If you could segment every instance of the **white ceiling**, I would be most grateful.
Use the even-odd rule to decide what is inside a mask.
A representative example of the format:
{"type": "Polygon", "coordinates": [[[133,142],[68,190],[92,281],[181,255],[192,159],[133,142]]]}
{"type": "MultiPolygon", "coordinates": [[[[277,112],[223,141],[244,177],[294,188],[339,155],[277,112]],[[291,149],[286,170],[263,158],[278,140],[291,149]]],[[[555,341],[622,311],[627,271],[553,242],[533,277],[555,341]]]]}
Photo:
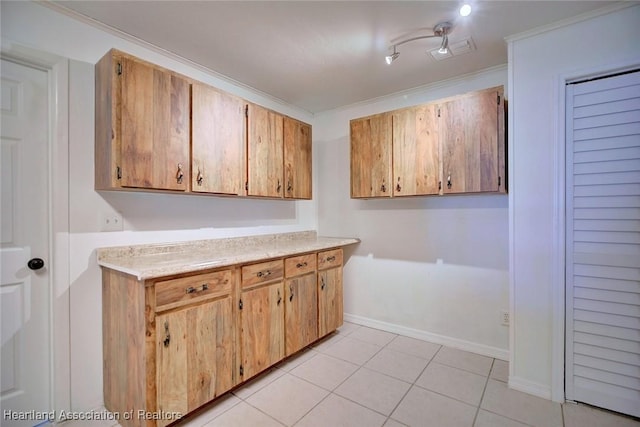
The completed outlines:
{"type": "Polygon", "coordinates": [[[223,1],[53,1],[59,5],[181,56],[225,76],[310,112],[315,113],[394,93],[506,63],[507,55],[506,37],[606,6],[612,1],[471,1],[473,13],[464,19],[458,13],[459,1],[223,1]],[[436,62],[426,51],[439,47],[439,39],[429,39],[412,42],[399,47],[400,57],[390,66],[383,61],[391,43],[402,37],[426,34],[440,21],[450,21],[455,25],[449,38],[450,43],[471,36],[478,50],[436,62]]]}

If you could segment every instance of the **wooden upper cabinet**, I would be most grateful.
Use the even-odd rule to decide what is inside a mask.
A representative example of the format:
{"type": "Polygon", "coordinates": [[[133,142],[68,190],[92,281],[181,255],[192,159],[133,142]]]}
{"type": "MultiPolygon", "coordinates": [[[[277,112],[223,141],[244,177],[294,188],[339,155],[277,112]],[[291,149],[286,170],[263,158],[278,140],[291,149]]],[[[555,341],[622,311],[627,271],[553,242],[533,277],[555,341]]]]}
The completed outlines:
{"type": "Polygon", "coordinates": [[[95,190],[177,191],[197,193],[295,199],[312,199],[312,151],[311,126],[254,104],[247,104],[245,100],[112,48],[97,62],[95,70],[95,190]]]}
{"type": "Polygon", "coordinates": [[[351,198],[412,196],[457,193],[506,192],[505,157],[504,106],[503,87],[496,87],[426,104],[362,118],[351,120],[351,198]]]}
{"type": "Polygon", "coordinates": [[[117,51],[112,50],[96,65],[96,189],[113,189],[124,188],[187,191],[189,187],[190,161],[190,84],[188,80],[174,73],[117,51]]]}
{"type": "Polygon", "coordinates": [[[442,147],[443,163],[442,171],[443,175],[443,193],[505,192],[504,123],[503,87],[474,92],[451,99],[440,105],[440,134],[442,147]]]}
{"type": "Polygon", "coordinates": [[[244,100],[203,84],[195,83],[192,86],[192,159],[191,188],[193,192],[211,193],[235,195],[244,194],[245,140],[244,100]]]}
{"type": "Polygon", "coordinates": [[[389,112],[382,114],[351,120],[350,124],[351,146],[351,198],[391,197],[392,193],[391,183],[392,177],[391,169],[392,149],[392,116],[389,112]]]}
{"type": "Polygon", "coordinates": [[[311,126],[307,124],[288,117],[284,117],[284,156],[285,188],[284,197],[296,199],[312,199],[312,141],[311,126]]]}
{"type": "Polygon", "coordinates": [[[434,103],[393,111],[393,196],[435,195],[439,193],[440,170],[439,163],[439,144],[437,106],[434,103]]]}
{"type": "Polygon", "coordinates": [[[283,164],[283,116],[273,111],[254,104],[247,104],[247,111],[247,149],[248,153],[247,166],[247,195],[277,198],[282,198],[284,193],[283,164]]]}

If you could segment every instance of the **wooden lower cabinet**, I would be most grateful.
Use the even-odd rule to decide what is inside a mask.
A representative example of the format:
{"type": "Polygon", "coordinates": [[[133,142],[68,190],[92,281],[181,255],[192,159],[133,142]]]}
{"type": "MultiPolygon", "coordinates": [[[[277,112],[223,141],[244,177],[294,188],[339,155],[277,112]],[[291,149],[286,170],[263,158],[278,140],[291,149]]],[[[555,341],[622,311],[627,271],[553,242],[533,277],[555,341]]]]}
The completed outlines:
{"type": "Polygon", "coordinates": [[[142,281],[131,275],[103,267],[103,346],[104,396],[106,409],[118,415],[121,426],[165,426],[177,420],[173,415],[178,413],[184,416],[338,328],[343,322],[342,269],[343,259],[342,248],[327,251],[308,253],[284,259],[273,259],[258,263],[142,281]]]}
{"type": "Polygon", "coordinates": [[[286,357],[293,354],[317,340],[318,336],[318,310],[316,266],[316,253],[304,255],[285,259],[285,270],[287,278],[285,284],[285,335],[286,357]]]}
{"type": "Polygon", "coordinates": [[[342,260],[343,254],[341,248],[336,250],[328,251],[318,254],[318,278],[317,282],[318,294],[318,336],[322,337],[334,331],[343,324],[343,301],[342,260]]]}
{"type": "MultiPolygon", "coordinates": [[[[234,387],[235,322],[233,320],[233,300],[230,296],[203,304],[158,315],[156,319],[157,359],[156,363],[157,409],[162,412],[178,412],[184,415],[234,387]]],[[[163,426],[171,421],[157,423],[163,426]]]]}
{"type": "Polygon", "coordinates": [[[284,331],[284,295],[283,282],[279,282],[248,290],[242,292],[241,327],[241,340],[242,362],[241,379],[246,380],[258,374],[284,358],[285,354],[284,331]]]}

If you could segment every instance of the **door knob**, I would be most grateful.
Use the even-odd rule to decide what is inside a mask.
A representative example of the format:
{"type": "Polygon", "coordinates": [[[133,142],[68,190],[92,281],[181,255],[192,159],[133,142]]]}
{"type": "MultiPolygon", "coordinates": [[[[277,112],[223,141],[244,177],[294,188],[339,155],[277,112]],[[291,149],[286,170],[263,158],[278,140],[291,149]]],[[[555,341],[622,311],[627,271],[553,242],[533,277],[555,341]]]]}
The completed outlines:
{"type": "Polygon", "coordinates": [[[45,263],[41,258],[33,258],[28,261],[27,265],[29,269],[34,270],[38,270],[44,267],[45,263]]]}

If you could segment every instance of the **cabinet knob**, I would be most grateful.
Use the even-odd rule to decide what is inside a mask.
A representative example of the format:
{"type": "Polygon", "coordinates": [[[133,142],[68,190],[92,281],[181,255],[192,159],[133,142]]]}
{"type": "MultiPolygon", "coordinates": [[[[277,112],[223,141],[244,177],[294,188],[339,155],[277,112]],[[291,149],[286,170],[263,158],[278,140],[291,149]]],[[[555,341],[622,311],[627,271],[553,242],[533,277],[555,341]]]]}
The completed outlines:
{"type": "Polygon", "coordinates": [[[277,193],[280,193],[282,187],[281,184],[280,180],[278,178],[277,183],[277,193]]]}
{"type": "Polygon", "coordinates": [[[321,279],[321,290],[324,290],[325,288],[325,284],[326,286],[324,276],[322,276],[321,279]]]}
{"type": "Polygon", "coordinates": [[[182,169],[183,167],[181,163],[178,163],[177,165],[176,180],[178,184],[182,184],[184,174],[182,169]]]}
{"type": "Polygon", "coordinates": [[[447,180],[447,186],[450,190],[452,186],[451,175],[448,175],[447,180]]]}
{"type": "Polygon", "coordinates": [[[400,181],[401,181],[400,177],[398,177],[398,181],[396,186],[396,190],[397,192],[401,192],[402,186],[401,188],[400,181]]]}
{"type": "Polygon", "coordinates": [[[288,180],[287,183],[287,192],[290,193],[291,193],[293,188],[290,180],[288,180]]]}
{"type": "Polygon", "coordinates": [[[278,307],[281,303],[282,299],[281,294],[279,289],[278,288],[277,295],[278,297],[277,302],[278,307]]]}
{"type": "Polygon", "coordinates": [[[381,189],[381,190],[384,194],[386,191],[386,186],[384,182],[383,182],[380,189],[381,189]]]}
{"type": "Polygon", "coordinates": [[[292,284],[290,284],[290,295],[289,299],[290,303],[292,301],[294,297],[294,293],[292,284]]]}
{"type": "Polygon", "coordinates": [[[199,170],[198,169],[197,180],[196,178],[197,184],[197,185],[201,186],[204,178],[202,172],[199,170]]]}

